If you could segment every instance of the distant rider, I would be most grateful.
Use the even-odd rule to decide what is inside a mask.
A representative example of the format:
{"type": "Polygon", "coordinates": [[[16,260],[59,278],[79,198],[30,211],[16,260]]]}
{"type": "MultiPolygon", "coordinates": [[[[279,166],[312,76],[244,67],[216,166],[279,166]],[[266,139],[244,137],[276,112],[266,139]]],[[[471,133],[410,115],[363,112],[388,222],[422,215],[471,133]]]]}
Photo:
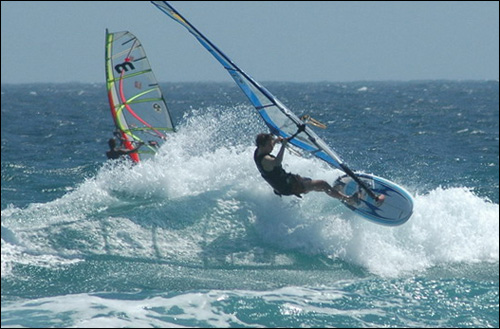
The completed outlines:
{"type": "Polygon", "coordinates": [[[130,150],[123,148],[117,148],[116,143],[116,139],[112,138],[108,140],[108,144],[110,149],[106,152],[106,155],[108,159],[117,159],[121,158],[121,157],[137,151],[143,144],[144,146],[144,142],[139,142],[137,146],[134,148],[130,150]]]}

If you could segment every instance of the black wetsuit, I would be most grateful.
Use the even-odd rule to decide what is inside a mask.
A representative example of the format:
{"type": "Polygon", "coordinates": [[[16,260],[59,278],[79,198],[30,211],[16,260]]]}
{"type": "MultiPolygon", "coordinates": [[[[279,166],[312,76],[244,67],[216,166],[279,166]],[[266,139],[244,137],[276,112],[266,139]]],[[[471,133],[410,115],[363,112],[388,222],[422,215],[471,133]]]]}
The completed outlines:
{"type": "Polygon", "coordinates": [[[109,160],[110,159],[120,159],[121,157],[126,155],[130,153],[130,152],[125,151],[120,149],[114,149],[107,151],[106,154],[109,160]]]}
{"type": "Polygon", "coordinates": [[[268,155],[275,159],[273,155],[269,154],[265,154],[257,155],[258,151],[257,149],[254,153],[254,160],[256,164],[258,169],[262,176],[273,188],[275,193],[279,195],[295,195],[300,197],[300,193],[304,193],[302,183],[301,185],[300,176],[288,173],[283,169],[281,165],[274,167],[272,171],[267,171],[263,169],[262,162],[263,158],[268,155]]]}

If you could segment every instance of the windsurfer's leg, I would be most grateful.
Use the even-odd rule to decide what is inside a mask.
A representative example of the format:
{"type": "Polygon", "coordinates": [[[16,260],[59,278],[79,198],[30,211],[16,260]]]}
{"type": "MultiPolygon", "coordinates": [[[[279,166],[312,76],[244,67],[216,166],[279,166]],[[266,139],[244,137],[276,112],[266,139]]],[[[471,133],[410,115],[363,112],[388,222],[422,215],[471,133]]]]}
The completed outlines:
{"type": "Polygon", "coordinates": [[[343,199],[344,195],[338,191],[332,188],[326,181],[322,180],[309,180],[304,182],[304,186],[307,192],[311,191],[324,192],[328,194],[330,196],[339,199],[343,199]]]}
{"type": "Polygon", "coordinates": [[[305,191],[302,193],[307,193],[311,191],[324,192],[331,197],[332,197],[353,205],[357,204],[359,201],[359,197],[356,192],[353,196],[348,196],[335,189],[331,186],[324,180],[313,180],[308,178],[304,178],[300,177],[305,191]]]}
{"type": "Polygon", "coordinates": [[[355,205],[359,202],[359,198],[362,196],[357,193],[356,193],[351,196],[346,195],[342,193],[328,184],[326,181],[320,180],[312,180],[311,182],[312,188],[311,190],[324,192],[331,197],[338,199],[351,205],[355,205]]]}
{"type": "Polygon", "coordinates": [[[309,180],[305,185],[306,189],[309,191],[325,192],[329,192],[331,189],[331,187],[326,181],[322,180],[309,180]]]}

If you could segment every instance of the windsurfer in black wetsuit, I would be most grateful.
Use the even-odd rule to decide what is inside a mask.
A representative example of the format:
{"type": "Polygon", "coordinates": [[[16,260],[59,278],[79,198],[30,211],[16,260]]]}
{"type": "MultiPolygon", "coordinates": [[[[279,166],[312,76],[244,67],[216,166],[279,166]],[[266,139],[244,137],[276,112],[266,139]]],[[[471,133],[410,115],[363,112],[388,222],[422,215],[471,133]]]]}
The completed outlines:
{"type": "Polygon", "coordinates": [[[143,142],[139,142],[137,147],[134,148],[130,150],[122,148],[117,148],[116,145],[116,139],[112,138],[108,140],[108,144],[110,149],[106,152],[106,156],[110,159],[118,159],[123,156],[137,151],[144,144],[143,142]]]}
{"type": "Polygon", "coordinates": [[[263,178],[273,187],[274,191],[277,195],[294,195],[299,197],[303,194],[313,191],[324,192],[330,196],[350,204],[358,202],[358,195],[348,196],[334,189],[324,180],[313,180],[309,178],[301,177],[300,175],[288,173],[282,168],[282,164],[285,148],[288,140],[281,138],[274,139],[272,134],[265,134],[263,133],[256,136],[256,144],[257,148],[254,154],[254,160],[263,178]],[[275,144],[281,142],[281,148],[276,156],[271,155],[275,144]]]}

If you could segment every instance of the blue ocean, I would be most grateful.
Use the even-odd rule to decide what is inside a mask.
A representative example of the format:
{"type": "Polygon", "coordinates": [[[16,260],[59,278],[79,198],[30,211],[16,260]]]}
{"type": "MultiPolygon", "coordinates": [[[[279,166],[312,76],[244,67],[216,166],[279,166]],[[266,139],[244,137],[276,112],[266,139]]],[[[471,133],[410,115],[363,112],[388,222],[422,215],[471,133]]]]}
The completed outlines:
{"type": "MultiPolygon", "coordinates": [[[[407,82],[291,83],[263,83],[266,87],[297,115],[307,114],[326,124],[327,129],[315,131],[336,151],[350,168],[389,179],[406,188],[414,198],[414,214],[404,225],[393,227],[378,225],[356,215],[339,202],[323,193],[312,192],[301,198],[276,196],[258,173],[253,160],[255,135],[268,129],[234,83],[166,83],[161,85],[177,128],[155,157],[134,166],[108,161],[105,156],[114,128],[104,84],[33,84],[1,85],[1,327],[432,327],[499,327],[499,81],[415,81],[407,82]]],[[[321,161],[286,152],[285,170],[332,183],[340,173],[321,161]]]]}

